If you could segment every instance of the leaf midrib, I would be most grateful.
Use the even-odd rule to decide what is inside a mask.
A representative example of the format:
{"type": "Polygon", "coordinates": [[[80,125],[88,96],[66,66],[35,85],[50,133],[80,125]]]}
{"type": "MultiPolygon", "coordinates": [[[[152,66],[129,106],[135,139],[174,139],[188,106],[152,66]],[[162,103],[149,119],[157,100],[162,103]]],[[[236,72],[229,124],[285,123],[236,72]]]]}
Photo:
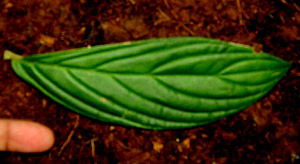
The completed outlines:
{"type": "Polygon", "coordinates": [[[264,69],[249,71],[234,73],[219,74],[223,69],[218,72],[219,73],[211,74],[161,74],[143,73],[139,73],[117,72],[112,72],[100,70],[98,70],[90,68],[79,67],[73,66],[68,66],[55,64],[51,63],[35,62],[23,60],[19,61],[19,60],[15,62],[26,63],[27,65],[31,65],[35,67],[46,66],[50,66],[54,68],[56,67],[59,69],[69,70],[73,69],[74,70],[78,70],[90,72],[95,72],[110,75],[138,76],[156,76],[154,77],[163,76],[206,76],[221,77],[219,78],[229,75],[237,75],[241,74],[254,73],[270,71],[275,72],[284,72],[280,70],[285,70],[289,68],[289,67],[285,65],[281,67],[269,69],[264,69]]]}

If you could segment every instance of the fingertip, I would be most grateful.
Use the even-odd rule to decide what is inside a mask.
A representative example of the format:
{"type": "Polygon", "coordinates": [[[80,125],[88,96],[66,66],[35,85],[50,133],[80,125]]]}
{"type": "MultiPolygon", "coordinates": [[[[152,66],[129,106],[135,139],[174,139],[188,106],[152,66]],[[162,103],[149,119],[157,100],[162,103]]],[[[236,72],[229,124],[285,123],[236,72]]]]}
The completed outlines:
{"type": "Polygon", "coordinates": [[[1,146],[0,144],[0,148],[3,147],[4,151],[10,151],[28,153],[34,153],[43,152],[48,150],[53,146],[55,138],[54,135],[53,131],[49,128],[41,124],[29,121],[17,120],[0,120],[0,127],[1,129],[1,126],[5,126],[6,132],[2,132],[1,134],[1,130],[0,130],[0,134],[5,135],[4,133],[7,133],[7,135],[4,142],[5,146],[1,146]]]}
{"type": "Polygon", "coordinates": [[[49,128],[45,126],[38,123],[32,122],[28,122],[26,123],[25,123],[23,131],[19,132],[19,133],[25,138],[17,140],[19,141],[20,151],[27,153],[34,152],[43,152],[48,150],[53,146],[54,142],[54,135],[53,131],[49,128]],[[26,134],[27,136],[23,135],[26,134]],[[26,130],[27,128],[27,132],[26,130]]]}

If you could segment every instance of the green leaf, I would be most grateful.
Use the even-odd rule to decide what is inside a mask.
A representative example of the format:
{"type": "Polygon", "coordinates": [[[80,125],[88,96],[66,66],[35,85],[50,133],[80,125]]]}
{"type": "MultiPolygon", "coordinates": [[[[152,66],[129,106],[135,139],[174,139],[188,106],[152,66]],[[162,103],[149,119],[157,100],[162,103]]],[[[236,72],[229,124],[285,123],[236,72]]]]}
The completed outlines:
{"type": "Polygon", "coordinates": [[[57,102],[77,112],[95,119],[130,126],[149,129],[167,129],[186,128],[206,124],[242,110],[254,103],[266,94],[286,73],[292,64],[265,53],[255,53],[251,47],[232,43],[228,43],[216,40],[196,37],[178,37],[176,38],[155,39],[89,47],[30,56],[12,60],[12,66],[17,75],[27,81],[57,102]]]}

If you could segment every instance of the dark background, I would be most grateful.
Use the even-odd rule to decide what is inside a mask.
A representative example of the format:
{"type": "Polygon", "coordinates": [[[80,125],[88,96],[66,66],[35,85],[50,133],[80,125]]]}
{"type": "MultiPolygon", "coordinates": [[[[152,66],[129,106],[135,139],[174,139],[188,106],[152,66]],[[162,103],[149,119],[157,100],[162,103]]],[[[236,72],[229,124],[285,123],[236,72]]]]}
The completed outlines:
{"type": "Polygon", "coordinates": [[[97,163],[101,164],[150,163],[214,164],[231,163],[299,163],[300,147],[299,143],[300,111],[299,105],[300,77],[299,67],[300,37],[299,33],[300,17],[300,1],[294,0],[144,0],[1,0],[0,7],[0,118],[27,119],[42,123],[52,128],[56,136],[56,141],[54,147],[45,153],[38,154],[0,153],[0,163],[97,163]],[[2,52],[7,49],[24,56],[80,47],[85,46],[172,36],[201,36],[250,45],[287,61],[293,62],[293,66],[287,74],[266,96],[246,110],[205,126],[189,129],[166,131],[159,131],[145,130],[105,123],[79,115],[59,105],[17,77],[10,66],[10,61],[2,61],[2,52]],[[69,135],[73,133],[71,140],[66,142],[69,135]]]}

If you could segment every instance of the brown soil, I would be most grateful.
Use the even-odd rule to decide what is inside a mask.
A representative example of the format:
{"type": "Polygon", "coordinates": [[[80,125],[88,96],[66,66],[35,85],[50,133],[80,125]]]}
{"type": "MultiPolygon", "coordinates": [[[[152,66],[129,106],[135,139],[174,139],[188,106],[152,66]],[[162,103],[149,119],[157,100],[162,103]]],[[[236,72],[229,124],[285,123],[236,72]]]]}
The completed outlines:
{"type": "Polygon", "coordinates": [[[299,67],[300,59],[299,55],[300,49],[300,2],[295,0],[168,0],[18,0],[1,0],[0,5],[0,113],[0,118],[29,119],[46,125],[53,129],[56,136],[55,146],[50,151],[40,154],[0,153],[0,163],[97,163],[101,164],[114,163],[191,163],[195,164],[248,163],[298,163],[300,152],[299,138],[300,130],[300,72],[299,67]],[[166,131],[156,131],[139,129],[106,123],[91,119],[75,113],[56,103],[16,76],[10,65],[10,61],[2,61],[2,51],[8,49],[24,56],[28,55],[86,46],[152,38],[173,36],[200,36],[247,44],[293,63],[292,68],[279,84],[275,86],[271,92],[258,102],[244,111],[208,125],[189,129],[166,131]],[[69,135],[73,133],[70,141],[66,142],[69,135]]]}

